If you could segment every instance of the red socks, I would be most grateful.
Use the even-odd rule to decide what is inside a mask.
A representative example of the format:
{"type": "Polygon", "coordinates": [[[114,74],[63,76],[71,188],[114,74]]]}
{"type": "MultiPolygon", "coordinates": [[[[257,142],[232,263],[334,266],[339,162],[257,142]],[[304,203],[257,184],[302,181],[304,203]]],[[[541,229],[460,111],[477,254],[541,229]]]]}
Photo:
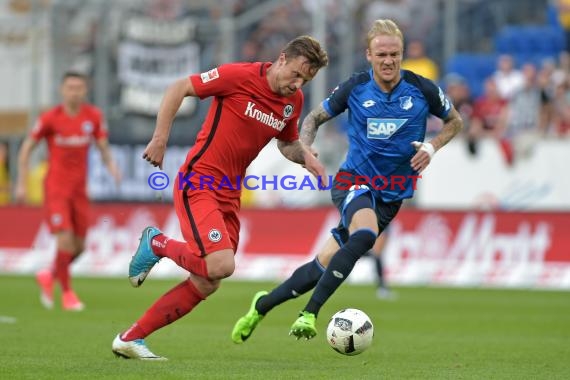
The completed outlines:
{"type": "Polygon", "coordinates": [[[125,341],[131,341],[137,339],[142,339],[149,335],[153,332],[175,321],[187,314],[199,303],[205,298],[196,288],[190,280],[186,280],[169,291],[156,301],[135,324],[122,334],[121,339],[125,341]]]}
{"type": "Polygon", "coordinates": [[[57,250],[54,266],[54,275],[55,279],[59,282],[63,292],[71,290],[70,270],[69,270],[71,262],[72,262],[75,256],[70,252],[59,250],[57,250]]]}
{"type": "MultiPolygon", "coordinates": [[[[122,334],[121,339],[125,341],[131,341],[137,339],[142,339],[159,329],[177,320],[188,313],[199,303],[206,298],[198,291],[190,280],[186,280],[175,287],[165,294],[154,303],[137,322],[134,323],[126,332],[122,334]]],[[[169,238],[163,234],[159,234],[152,239],[151,244],[152,249],[155,254],[160,257],[167,257],[174,261],[177,265],[196,275],[207,278],[208,276],[206,260],[192,252],[186,242],[177,241],[169,238]]]]}
{"type": "Polygon", "coordinates": [[[161,257],[167,257],[174,261],[179,266],[196,275],[206,278],[208,278],[207,264],[203,257],[198,256],[192,252],[186,242],[177,241],[169,238],[162,234],[155,236],[152,240],[151,245],[154,253],[161,257]]]}

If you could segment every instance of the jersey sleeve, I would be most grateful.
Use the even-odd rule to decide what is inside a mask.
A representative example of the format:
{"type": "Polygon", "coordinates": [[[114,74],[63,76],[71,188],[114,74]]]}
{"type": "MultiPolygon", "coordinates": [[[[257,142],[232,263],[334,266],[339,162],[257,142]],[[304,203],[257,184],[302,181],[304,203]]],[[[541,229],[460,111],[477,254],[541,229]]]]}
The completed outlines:
{"type": "Polygon", "coordinates": [[[241,65],[235,64],[225,64],[220,66],[199,74],[194,74],[189,77],[191,81],[195,91],[199,98],[203,99],[212,96],[225,96],[229,94],[234,90],[238,84],[243,82],[244,71],[241,65]]]}
{"type": "Polygon", "coordinates": [[[442,119],[445,119],[451,110],[451,102],[440,87],[430,80],[414,73],[410,71],[405,71],[405,80],[413,84],[418,87],[426,99],[429,106],[429,112],[434,115],[442,119]]]}
{"type": "Polygon", "coordinates": [[[47,137],[51,133],[51,129],[49,119],[49,114],[44,113],[37,119],[29,135],[33,140],[38,141],[47,137]]]}
{"type": "Polygon", "coordinates": [[[368,72],[363,72],[352,75],[348,80],[338,85],[331,93],[330,96],[323,101],[323,106],[326,112],[332,117],[334,117],[344,112],[348,107],[348,101],[351,93],[354,87],[362,83],[364,83],[370,80],[370,76],[368,72]]]}
{"type": "Polygon", "coordinates": [[[108,137],[108,127],[106,119],[101,110],[97,109],[95,111],[95,119],[93,135],[95,139],[99,140],[99,139],[108,137]]]}

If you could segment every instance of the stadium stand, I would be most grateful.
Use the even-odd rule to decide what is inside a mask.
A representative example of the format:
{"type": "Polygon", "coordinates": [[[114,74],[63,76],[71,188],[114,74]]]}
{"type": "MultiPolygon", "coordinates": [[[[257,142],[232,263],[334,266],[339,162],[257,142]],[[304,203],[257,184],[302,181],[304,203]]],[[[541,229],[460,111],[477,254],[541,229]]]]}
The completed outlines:
{"type": "Polygon", "coordinates": [[[494,51],[489,53],[460,53],[455,55],[446,62],[446,73],[453,72],[462,75],[467,80],[473,96],[477,97],[482,94],[484,80],[495,71],[497,57],[501,54],[507,54],[512,55],[518,68],[525,63],[531,63],[539,67],[545,59],[552,59],[557,60],[560,52],[564,51],[566,42],[564,32],[559,27],[548,24],[543,25],[509,25],[502,28],[494,38],[494,51]]]}

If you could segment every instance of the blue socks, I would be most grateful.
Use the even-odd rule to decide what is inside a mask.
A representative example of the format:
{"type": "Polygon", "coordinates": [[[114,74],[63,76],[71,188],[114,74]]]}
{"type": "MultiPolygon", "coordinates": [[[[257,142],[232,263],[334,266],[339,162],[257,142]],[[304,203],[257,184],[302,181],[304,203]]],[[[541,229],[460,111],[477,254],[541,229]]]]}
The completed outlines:
{"type": "Polygon", "coordinates": [[[314,260],[303,265],[296,269],[290,277],[267,295],[260,298],[255,306],[259,314],[264,315],[276,306],[290,299],[295,298],[313,289],[321,277],[325,269],[319,262],[316,257],[314,260]]]}
{"type": "Polygon", "coordinates": [[[376,235],[373,231],[366,229],[362,229],[354,232],[349,238],[345,245],[337,251],[331,260],[326,270],[318,282],[312,296],[304,310],[317,315],[321,307],[349,275],[358,259],[374,246],[376,235]]]}

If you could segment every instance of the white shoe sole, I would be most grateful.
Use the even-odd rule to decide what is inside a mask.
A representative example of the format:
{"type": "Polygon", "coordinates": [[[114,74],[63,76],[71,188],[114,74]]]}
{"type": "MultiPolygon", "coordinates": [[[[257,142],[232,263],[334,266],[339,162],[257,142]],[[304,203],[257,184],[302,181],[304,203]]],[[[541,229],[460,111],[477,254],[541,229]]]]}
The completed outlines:
{"type": "Polygon", "coordinates": [[[152,361],[164,361],[168,360],[167,358],[158,356],[151,352],[145,345],[140,345],[137,347],[136,343],[122,341],[119,333],[113,341],[112,346],[112,351],[116,357],[120,357],[126,359],[130,359],[152,361]],[[147,356],[141,356],[141,354],[145,355],[147,356]]]}

